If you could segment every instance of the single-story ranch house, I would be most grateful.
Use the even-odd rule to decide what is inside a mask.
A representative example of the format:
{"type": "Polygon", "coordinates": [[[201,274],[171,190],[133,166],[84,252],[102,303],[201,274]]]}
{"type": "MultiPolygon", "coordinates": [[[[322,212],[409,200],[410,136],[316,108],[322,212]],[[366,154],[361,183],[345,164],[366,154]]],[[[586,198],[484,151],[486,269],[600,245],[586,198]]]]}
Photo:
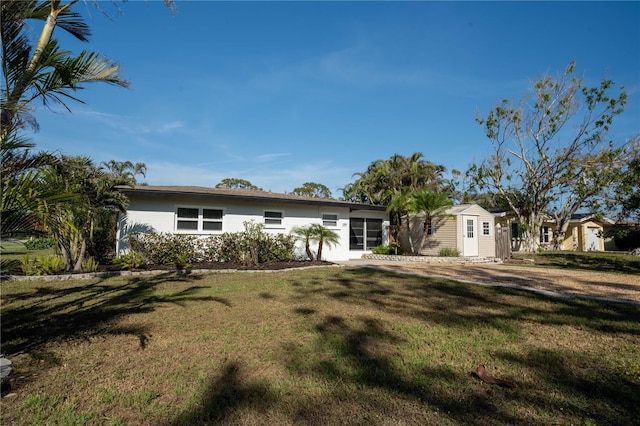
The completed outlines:
{"type": "MultiPolygon", "coordinates": [[[[323,248],[323,260],[335,261],[359,258],[374,247],[388,243],[389,218],[384,207],[329,199],[305,197],[285,194],[243,189],[230,189],[189,186],[142,186],[117,188],[130,199],[126,214],[120,216],[117,234],[116,253],[122,253],[127,247],[127,233],[136,232],[181,233],[202,236],[244,231],[244,222],[251,221],[263,224],[265,232],[289,234],[294,227],[304,226],[314,223],[321,224],[339,234],[340,244],[323,248]]],[[[305,252],[300,245],[300,254],[305,252]]]]}

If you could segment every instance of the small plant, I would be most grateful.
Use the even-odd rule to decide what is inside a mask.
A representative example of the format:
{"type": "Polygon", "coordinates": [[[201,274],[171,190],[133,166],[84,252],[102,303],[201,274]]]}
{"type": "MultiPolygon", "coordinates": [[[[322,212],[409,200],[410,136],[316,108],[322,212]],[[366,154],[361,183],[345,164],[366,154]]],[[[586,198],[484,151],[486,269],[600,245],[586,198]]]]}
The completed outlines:
{"type": "Polygon", "coordinates": [[[142,254],[134,251],[114,257],[112,262],[118,269],[123,270],[127,269],[129,270],[136,269],[140,269],[146,265],[146,260],[142,254]]]}
{"type": "Polygon", "coordinates": [[[400,254],[400,250],[398,246],[393,244],[391,245],[382,245],[372,248],[372,254],[391,255],[395,255],[400,254]]]}
{"type": "Polygon", "coordinates": [[[174,263],[177,269],[182,269],[191,267],[191,265],[188,261],[188,256],[185,254],[175,254],[174,257],[174,263]]]}
{"type": "Polygon", "coordinates": [[[42,256],[37,259],[37,267],[46,275],[55,274],[65,269],[64,260],[61,256],[55,255],[49,255],[45,256],[42,256]]]}
{"type": "Polygon", "coordinates": [[[40,275],[37,270],[36,272],[35,263],[35,259],[31,259],[29,255],[27,254],[26,253],[20,261],[20,264],[22,272],[26,275],[40,275]]]}
{"type": "Polygon", "coordinates": [[[62,257],[56,255],[38,256],[31,259],[29,255],[25,255],[21,261],[21,269],[25,275],[49,275],[61,272],[64,268],[64,261],[62,257]]]}
{"type": "Polygon", "coordinates": [[[458,257],[460,256],[460,252],[458,249],[452,248],[442,248],[439,252],[438,256],[443,257],[458,257]]]}
{"type": "Polygon", "coordinates": [[[87,257],[82,263],[82,270],[85,272],[94,272],[98,270],[99,265],[97,261],[92,257],[87,257]]]}

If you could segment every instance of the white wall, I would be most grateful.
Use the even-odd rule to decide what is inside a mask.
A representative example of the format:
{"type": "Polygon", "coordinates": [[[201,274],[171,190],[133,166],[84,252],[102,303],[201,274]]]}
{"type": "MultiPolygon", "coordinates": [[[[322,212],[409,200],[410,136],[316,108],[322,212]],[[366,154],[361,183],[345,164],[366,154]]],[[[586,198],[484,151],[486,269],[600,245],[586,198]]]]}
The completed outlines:
{"type": "MultiPolygon", "coordinates": [[[[323,260],[336,261],[359,257],[365,252],[353,252],[349,250],[349,208],[340,206],[321,206],[268,202],[234,201],[230,203],[226,200],[210,200],[206,198],[199,198],[179,196],[152,197],[131,195],[127,215],[121,218],[118,231],[117,251],[126,250],[126,234],[132,230],[152,231],[162,233],[176,233],[176,207],[186,207],[214,209],[223,209],[222,231],[202,232],[187,232],[193,235],[205,236],[219,234],[225,232],[237,232],[245,230],[243,222],[252,220],[258,223],[264,223],[264,211],[282,211],[283,217],[282,225],[265,225],[264,232],[289,234],[294,227],[317,223],[322,224],[322,213],[338,214],[338,226],[328,227],[339,235],[341,243],[334,247],[323,246],[323,260]]],[[[357,211],[353,215],[359,217],[388,219],[386,213],[377,211],[357,211]]],[[[297,252],[304,256],[304,246],[299,242],[297,252]]],[[[312,245],[311,248],[315,255],[318,245],[312,245]]],[[[388,221],[383,224],[383,229],[388,229],[388,221]]]]}

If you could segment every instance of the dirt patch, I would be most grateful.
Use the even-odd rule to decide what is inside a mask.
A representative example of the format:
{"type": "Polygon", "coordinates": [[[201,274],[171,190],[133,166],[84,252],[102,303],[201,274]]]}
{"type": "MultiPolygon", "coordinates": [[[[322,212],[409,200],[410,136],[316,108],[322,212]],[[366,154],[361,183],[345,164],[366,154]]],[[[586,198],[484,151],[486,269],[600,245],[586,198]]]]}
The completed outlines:
{"type": "Polygon", "coordinates": [[[380,267],[385,269],[431,276],[437,276],[489,284],[508,285],[516,285],[522,287],[574,295],[584,295],[597,297],[621,299],[640,303],[640,275],[617,273],[584,271],[508,265],[509,264],[439,264],[429,263],[413,264],[384,265],[380,267]]]}

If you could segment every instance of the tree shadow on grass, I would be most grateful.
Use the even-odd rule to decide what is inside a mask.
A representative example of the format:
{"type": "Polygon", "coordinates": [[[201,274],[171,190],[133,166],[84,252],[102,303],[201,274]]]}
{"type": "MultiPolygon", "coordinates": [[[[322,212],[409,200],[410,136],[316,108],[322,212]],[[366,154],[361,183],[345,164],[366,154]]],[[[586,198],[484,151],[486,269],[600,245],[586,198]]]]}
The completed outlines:
{"type": "Polygon", "coordinates": [[[545,389],[543,384],[534,392],[526,392],[527,401],[530,405],[553,407],[554,411],[580,418],[584,424],[635,424],[640,418],[640,384],[637,377],[638,367],[630,366],[627,375],[622,375],[600,359],[589,354],[577,352],[570,349],[557,350],[541,349],[532,349],[522,354],[499,352],[496,357],[531,370],[536,383],[545,384],[553,384],[553,389],[545,389]],[[550,394],[559,395],[552,398],[550,394]],[[579,404],[571,401],[579,401],[579,404]]]}
{"type": "Polygon", "coordinates": [[[315,327],[318,333],[317,347],[312,349],[317,356],[309,356],[308,349],[290,345],[284,349],[286,367],[293,373],[303,377],[311,377],[325,384],[329,391],[318,397],[300,400],[292,417],[293,424],[327,425],[343,424],[434,424],[440,415],[448,420],[465,424],[526,424],[512,414],[500,410],[491,398],[478,392],[463,392],[463,397],[447,391],[452,388],[478,387],[476,381],[471,378],[467,371],[455,371],[446,366],[424,365],[420,368],[419,374],[411,375],[403,367],[395,348],[403,340],[377,319],[364,317],[348,320],[338,316],[330,315],[321,320],[315,327]]]}
{"type": "Polygon", "coordinates": [[[277,400],[276,394],[268,384],[250,381],[242,364],[235,362],[229,362],[223,368],[222,374],[214,379],[204,393],[200,401],[196,406],[181,413],[168,424],[177,426],[182,425],[227,424],[232,421],[237,412],[243,409],[249,409],[259,412],[264,411],[277,400]]]}
{"type": "Polygon", "coordinates": [[[174,292],[157,292],[157,287],[163,283],[174,282],[191,282],[201,279],[197,276],[179,276],[169,273],[160,275],[132,278],[123,282],[119,280],[101,279],[92,283],[56,289],[58,282],[52,282],[33,291],[25,291],[17,294],[3,295],[4,303],[2,315],[2,352],[8,355],[39,350],[50,342],[66,339],[85,338],[99,334],[132,334],[140,339],[141,347],[146,346],[147,330],[139,327],[115,328],[104,327],[108,322],[127,315],[149,312],[164,304],[176,304],[181,306],[190,301],[215,301],[230,307],[230,302],[224,299],[207,296],[198,296],[198,286],[181,288],[174,292]]]}

